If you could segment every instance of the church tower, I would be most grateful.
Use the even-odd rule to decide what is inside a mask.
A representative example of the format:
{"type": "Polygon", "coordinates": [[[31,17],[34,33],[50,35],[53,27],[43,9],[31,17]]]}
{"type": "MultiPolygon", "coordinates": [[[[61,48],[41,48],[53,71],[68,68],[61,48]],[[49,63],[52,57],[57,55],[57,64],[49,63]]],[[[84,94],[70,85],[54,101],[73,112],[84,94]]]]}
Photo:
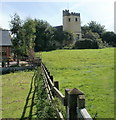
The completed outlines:
{"type": "Polygon", "coordinates": [[[69,13],[69,10],[63,10],[63,31],[65,31],[73,33],[76,39],[81,39],[81,26],[80,13],[77,13],[73,12],[69,13]]]}

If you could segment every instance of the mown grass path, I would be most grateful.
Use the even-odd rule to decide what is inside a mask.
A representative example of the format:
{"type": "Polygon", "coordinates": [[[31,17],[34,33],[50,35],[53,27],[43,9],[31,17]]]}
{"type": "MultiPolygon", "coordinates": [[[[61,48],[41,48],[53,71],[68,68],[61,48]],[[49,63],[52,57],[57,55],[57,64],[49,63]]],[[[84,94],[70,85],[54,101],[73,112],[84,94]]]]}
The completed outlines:
{"type": "Polygon", "coordinates": [[[34,107],[32,112],[33,102],[33,98],[32,100],[34,93],[33,80],[32,78],[34,74],[34,71],[31,71],[27,72],[17,72],[4,75],[2,75],[2,118],[21,118],[21,115],[24,120],[27,117],[31,117],[29,118],[34,117],[31,115],[34,115],[33,112],[35,108],[34,107]]]}
{"type": "MultiPolygon", "coordinates": [[[[86,108],[93,118],[96,113],[98,119],[99,118],[113,118],[114,116],[114,48],[107,48],[105,49],[99,49],[79,50],[59,50],[48,52],[43,52],[42,55],[42,59],[54,77],[54,79],[59,81],[60,86],[60,90],[64,93],[65,88],[77,88],[81,90],[85,93],[86,99],[86,108]]],[[[37,57],[40,54],[36,53],[37,57]]]]}

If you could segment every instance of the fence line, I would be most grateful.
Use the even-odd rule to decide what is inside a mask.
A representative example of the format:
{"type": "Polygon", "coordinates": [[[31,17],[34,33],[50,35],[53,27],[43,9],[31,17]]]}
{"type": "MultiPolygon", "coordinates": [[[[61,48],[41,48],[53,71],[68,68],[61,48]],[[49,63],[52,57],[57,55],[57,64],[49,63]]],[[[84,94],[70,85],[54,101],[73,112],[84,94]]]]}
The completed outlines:
{"type": "Polygon", "coordinates": [[[7,66],[7,68],[10,67],[15,67],[13,66],[17,67],[15,66],[22,66],[20,67],[25,66],[36,66],[40,64],[41,60],[40,58],[36,58],[22,57],[18,57],[14,59],[9,58],[5,57],[1,57],[0,60],[0,67],[6,68],[7,66]]]}
{"type": "MultiPolygon", "coordinates": [[[[51,103],[54,98],[54,96],[58,96],[57,97],[62,103],[66,108],[66,119],[69,120],[77,120],[81,119],[86,120],[92,120],[91,116],[90,116],[85,107],[85,96],[83,92],[78,89],[74,88],[75,89],[65,89],[65,97],[59,90],[59,82],[53,80],[53,76],[50,75],[50,73],[46,67],[43,63],[41,63],[41,67],[44,78],[44,82],[47,90],[48,95],[48,99],[49,99],[51,103]]],[[[64,120],[63,116],[59,110],[57,110],[59,115],[62,120],[64,120]]]]}
{"type": "Polygon", "coordinates": [[[8,58],[0,58],[0,72],[1,74],[5,74],[16,71],[29,70],[31,70],[35,68],[36,66],[40,66],[41,64],[41,59],[39,58],[32,58],[34,59],[27,57],[21,57],[23,58],[19,58],[16,60],[12,60],[8,58]]]}

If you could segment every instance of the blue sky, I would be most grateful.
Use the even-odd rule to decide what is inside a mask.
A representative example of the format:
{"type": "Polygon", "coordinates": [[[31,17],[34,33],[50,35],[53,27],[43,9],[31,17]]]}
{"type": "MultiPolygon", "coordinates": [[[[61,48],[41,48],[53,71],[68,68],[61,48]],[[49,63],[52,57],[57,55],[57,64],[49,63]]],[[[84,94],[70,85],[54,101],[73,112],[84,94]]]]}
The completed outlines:
{"type": "Polygon", "coordinates": [[[47,0],[43,2],[42,1],[30,2],[31,1],[26,2],[26,0],[23,2],[21,0],[16,2],[12,0],[13,1],[7,0],[2,0],[2,2],[0,2],[0,27],[7,29],[9,29],[9,22],[11,19],[10,15],[11,16],[15,14],[13,13],[17,13],[20,16],[22,20],[26,19],[28,17],[40,19],[45,20],[51,24],[53,26],[62,25],[62,10],[67,9],[69,9],[71,13],[72,12],[79,12],[81,15],[81,25],[82,25],[86,24],[92,20],[96,21],[102,25],[105,25],[105,28],[109,31],[114,31],[114,2],[115,0],[76,0],[67,0],[63,1],[56,0],[55,2],[47,0]]]}

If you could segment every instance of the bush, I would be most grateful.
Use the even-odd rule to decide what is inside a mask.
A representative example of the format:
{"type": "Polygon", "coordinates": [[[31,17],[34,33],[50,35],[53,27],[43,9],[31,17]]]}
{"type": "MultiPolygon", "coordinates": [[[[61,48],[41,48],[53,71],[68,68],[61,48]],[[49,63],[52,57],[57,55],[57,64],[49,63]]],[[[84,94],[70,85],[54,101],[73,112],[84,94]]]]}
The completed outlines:
{"type": "Polygon", "coordinates": [[[80,40],[79,40],[75,43],[74,48],[81,49],[98,49],[99,47],[97,40],[87,39],[82,39],[80,40]]]}
{"type": "Polygon", "coordinates": [[[106,47],[110,47],[108,43],[102,41],[102,39],[97,39],[97,42],[99,46],[99,49],[106,48],[106,47]]]}
{"type": "Polygon", "coordinates": [[[102,41],[105,42],[114,47],[116,47],[116,34],[113,32],[105,32],[102,36],[102,41]]]}
{"type": "Polygon", "coordinates": [[[45,85],[43,81],[43,76],[41,71],[39,67],[38,69],[38,73],[36,75],[35,79],[36,93],[36,99],[37,97],[36,101],[37,115],[37,119],[45,119],[46,118],[48,120],[53,118],[53,119],[57,118],[57,113],[55,107],[49,102],[47,94],[48,94],[46,91],[45,85]]]}

